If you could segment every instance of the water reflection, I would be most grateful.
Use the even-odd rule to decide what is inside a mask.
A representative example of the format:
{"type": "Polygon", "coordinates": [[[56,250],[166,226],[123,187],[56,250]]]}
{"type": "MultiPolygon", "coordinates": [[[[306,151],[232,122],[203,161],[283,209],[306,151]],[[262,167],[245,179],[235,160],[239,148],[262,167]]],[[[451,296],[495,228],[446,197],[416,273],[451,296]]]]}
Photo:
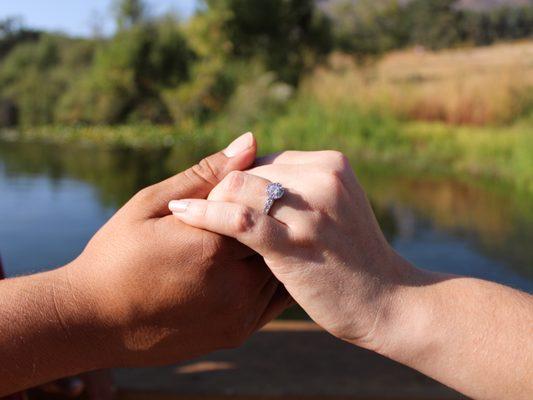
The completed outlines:
{"type": "MultiPolygon", "coordinates": [[[[393,219],[392,240],[405,240],[413,237],[429,227],[449,234],[477,250],[488,257],[506,263],[521,274],[529,278],[533,278],[533,219],[532,196],[526,194],[511,191],[504,187],[479,182],[452,180],[436,176],[416,176],[373,173],[371,166],[361,169],[360,177],[363,184],[373,202],[374,207],[379,215],[390,213],[393,219]]],[[[388,219],[381,217],[382,223],[388,219]]]]}
{"type": "MultiPolygon", "coordinates": [[[[0,250],[15,272],[60,264],[77,254],[91,235],[113,212],[139,189],[175,173],[211,151],[209,144],[186,142],[173,148],[153,150],[107,149],[92,147],[0,142],[0,250]]],[[[395,168],[355,163],[358,176],[368,193],[380,223],[388,238],[401,253],[424,267],[479,276],[513,285],[529,291],[533,290],[533,211],[530,206],[532,198],[524,194],[512,193],[493,185],[489,186],[475,182],[463,182],[425,174],[416,176],[402,172],[395,168]]]]}

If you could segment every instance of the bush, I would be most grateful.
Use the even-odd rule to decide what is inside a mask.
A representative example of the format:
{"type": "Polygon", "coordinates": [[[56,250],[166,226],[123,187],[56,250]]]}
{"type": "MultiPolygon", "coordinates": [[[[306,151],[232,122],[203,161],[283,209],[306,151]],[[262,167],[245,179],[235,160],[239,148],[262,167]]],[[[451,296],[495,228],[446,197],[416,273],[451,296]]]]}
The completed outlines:
{"type": "Polygon", "coordinates": [[[41,35],[40,31],[24,28],[18,18],[5,18],[4,20],[0,20],[0,60],[7,56],[7,55],[13,48],[22,43],[34,41],[38,40],[41,35]]]}
{"type": "Polygon", "coordinates": [[[487,45],[499,40],[511,40],[533,36],[533,5],[525,5],[521,7],[505,7],[493,8],[487,11],[474,11],[461,8],[459,0],[414,0],[410,1],[390,0],[339,0],[327,9],[334,21],[334,32],[335,42],[338,48],[359,55],[380,54],[389,50],[412,46],[422,46],[433,50],[452,47],[465,43],[471,43],[477,45],[487,45]]]}
{"type": "Polygon", "coordinates": [[[297,84],[303,72],[311,66],[315,65],[320,56],[328,53],[332,45],[331,40],[329,20],[317,10],[314,0],[274,0],[259,2],[252,2],[245,0],[205,0],[208,7],[207,13],[216,13],[223,16],[222,31],[230,44],[233,56],[241,59],[260,59],[264,64],[267,70],[272,71],[282,80],[293,85],[297,84]]]}
{"type": "MultiPolygon", "coordinates": [[[[0,21],[0,101],[5,119],[0,123],[11,124],[15,120],[25,125],[54,124],[109,124],[145,122],[184,125],[194,122],[205,123],[214,119],[220,113],[227,113],[227,119],[243,124],[258,120],[282,107],[284,100],[325,57],[335,46],[345,52],[359,56],[362,65],[374,61],[375,56],[391,50],[408,46],[431,48],[453,47],[463,43],[486,44],[502,38],[513,39],[529,36],[533,34],[533,6],[494,9],[483,13],[460,9],[456,0],[341,0],[317,4],[316,0],[274,0],[259,2],[243,0],[204,0],[199,11],[185,23],[170,15],[152,18],[143,0],[115,0],[114,4],[119,28],[114,37],[98,40],[74,39],[59,35],[47,35],[25,29],[13,20],[0,21]]],[[[493,96],[502,102],[494,108],[490,100],[478,101],[478,88],[469,89],[459,101],[430,100],[423,90],[427,83],[411,75],[403,87],[417,86],[417,95],[392,105],[403,116],[430,119],[441,119],[451,122],[504,122],[530,111],[532,98],[515,84],[493,96]],[[512,101],[514,91],[520,94],[512,101]]]]}
{"type": "Polygon", "coordinates": [[[30,125],[51,123],[54,119],[54,108],[65,86],[65,80],[59,75],[55,69],[60,59],[58,38],[50,36],[44,36],[40,41],[21,44],[12,50],[1,65],[0,72],[0,79],[1,97],[11,101],[17,106],[19,123],[30,125]]]}
{"type": "Polygon", "coordinates": [[[114,123],[126,121],[149,121],[159,123],[170,122],[170,114],[161,96],[161,91],[165,88],[174,88],[189,78],[189,67],[192,55],[178,24],[174,19],[167,17],[160,21],[137,25],[127,30],[120,31],[111,41],[101,44],[96,53],[93,64],[86,76],[81,76],[63,98],[58,119],[63,122],[114,123]]]}

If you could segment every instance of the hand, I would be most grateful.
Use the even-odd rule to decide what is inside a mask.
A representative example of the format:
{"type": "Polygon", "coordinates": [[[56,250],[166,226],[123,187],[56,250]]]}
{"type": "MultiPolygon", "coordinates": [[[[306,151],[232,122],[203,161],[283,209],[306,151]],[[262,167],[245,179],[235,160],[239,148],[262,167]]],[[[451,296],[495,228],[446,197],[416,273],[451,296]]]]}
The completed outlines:
{"type": "Polygon", "coordinates": [[[260,253],[276,276],[285,286],[296,302],[300,304],[317,323],[338,337],[369,348],[377,345],[375,333],[380,323],[380,316],[390,312],[390,300],[403,277],[411,269],[405,262],[398,264],[399,258],[386,241],[377,223],[366,196],[359,185],[346,158],[337,152],[286,152],[263,160],[262,165],[246,172],[232,172],[212,191],[207,200],[187,199],[173,203],[174,214],[181,220],[193,226],[233,237],[260,253]],[[281,182],[286,189],[286,195],[274,204],[269,216],[261,214],[266,196],[265,189],[269,182],[281,182]]]}
{"type": "Polygon", "coordinates": [[[225,151],[209,157],[188,170],[139,192],[95,235],[79,258],[65,269],[77,297],[82,299],[82,307],[87,307],[87,296],[97,322],[91,326],[103,327],[102,342],[120,365],[145,365],[175,362],[222,348],[237,346],[252,333],[287,307],[286,293],[259,257],[235,240],[188,226],[170,215],[167,206],[169,200],[176,197],[205,197],[215,185],[230,171],[248,167],[255,158],[256,146],[252,134],[245,134],[225,151]]]}
{"type": "Polygon", "coordinates": [[[346,159],[337,152],[321,152],[311,153],[288,152],[262,160],[262,165],[247,172],[232,172],[211,193],[208,200],[187,200],[172,204],[176,217],[194,226],[234,237],[263,255],[268,265],[294,298],[314,320],[336,336],[386,356],[417,370],[473,398],[486,399],[530,399],[533,392],[531,323],[533,314],[533,297],[494,283],[472,278],[440,274],[416,269],[393,251],[379,229],[370,206],[346,159]],[[270,181],[281,182],[287,189],[287,194],[275,203],[268,217],[262,213],[266,186],[270,181]]]}

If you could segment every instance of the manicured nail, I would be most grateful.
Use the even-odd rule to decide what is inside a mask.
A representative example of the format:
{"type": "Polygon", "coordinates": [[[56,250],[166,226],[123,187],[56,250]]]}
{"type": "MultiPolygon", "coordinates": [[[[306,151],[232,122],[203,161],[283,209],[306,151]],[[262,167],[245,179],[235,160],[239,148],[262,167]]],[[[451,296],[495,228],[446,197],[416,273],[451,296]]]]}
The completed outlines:
{"type": "Polygon", "coordinates": [[[181,200],[174,200],[170,201],[168,206],[171,212],[176,213],[182,213],[186,211],[188,207],[190,202],[181,200]]]}
{"type": "Polygon", "coordinates": [[[235,139],[223,152],[226,156],[230,158],[235,156],[250,148],[253,144],[253,134],[250,132],[248,132],[235,139]]]}

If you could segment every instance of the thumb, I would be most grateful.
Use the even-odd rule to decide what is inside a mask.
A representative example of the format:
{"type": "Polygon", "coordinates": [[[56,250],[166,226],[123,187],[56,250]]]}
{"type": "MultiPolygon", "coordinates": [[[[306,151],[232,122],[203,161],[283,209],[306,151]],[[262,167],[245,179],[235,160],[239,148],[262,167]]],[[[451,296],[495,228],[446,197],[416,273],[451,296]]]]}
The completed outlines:
{"type": "Polygon", "coordinates": [[[223,150],[207,157],[188,169],[161,182],[141,190],[137,196],[143,204],[141,208],[152,217],[159,217],[169,214],[167,205],[170,200],[177,198],[206,198],[210,191],[231,171],[248,169],[256,158],[257,146],[253,133],[249,132],[237,138],[223,150]]]}

